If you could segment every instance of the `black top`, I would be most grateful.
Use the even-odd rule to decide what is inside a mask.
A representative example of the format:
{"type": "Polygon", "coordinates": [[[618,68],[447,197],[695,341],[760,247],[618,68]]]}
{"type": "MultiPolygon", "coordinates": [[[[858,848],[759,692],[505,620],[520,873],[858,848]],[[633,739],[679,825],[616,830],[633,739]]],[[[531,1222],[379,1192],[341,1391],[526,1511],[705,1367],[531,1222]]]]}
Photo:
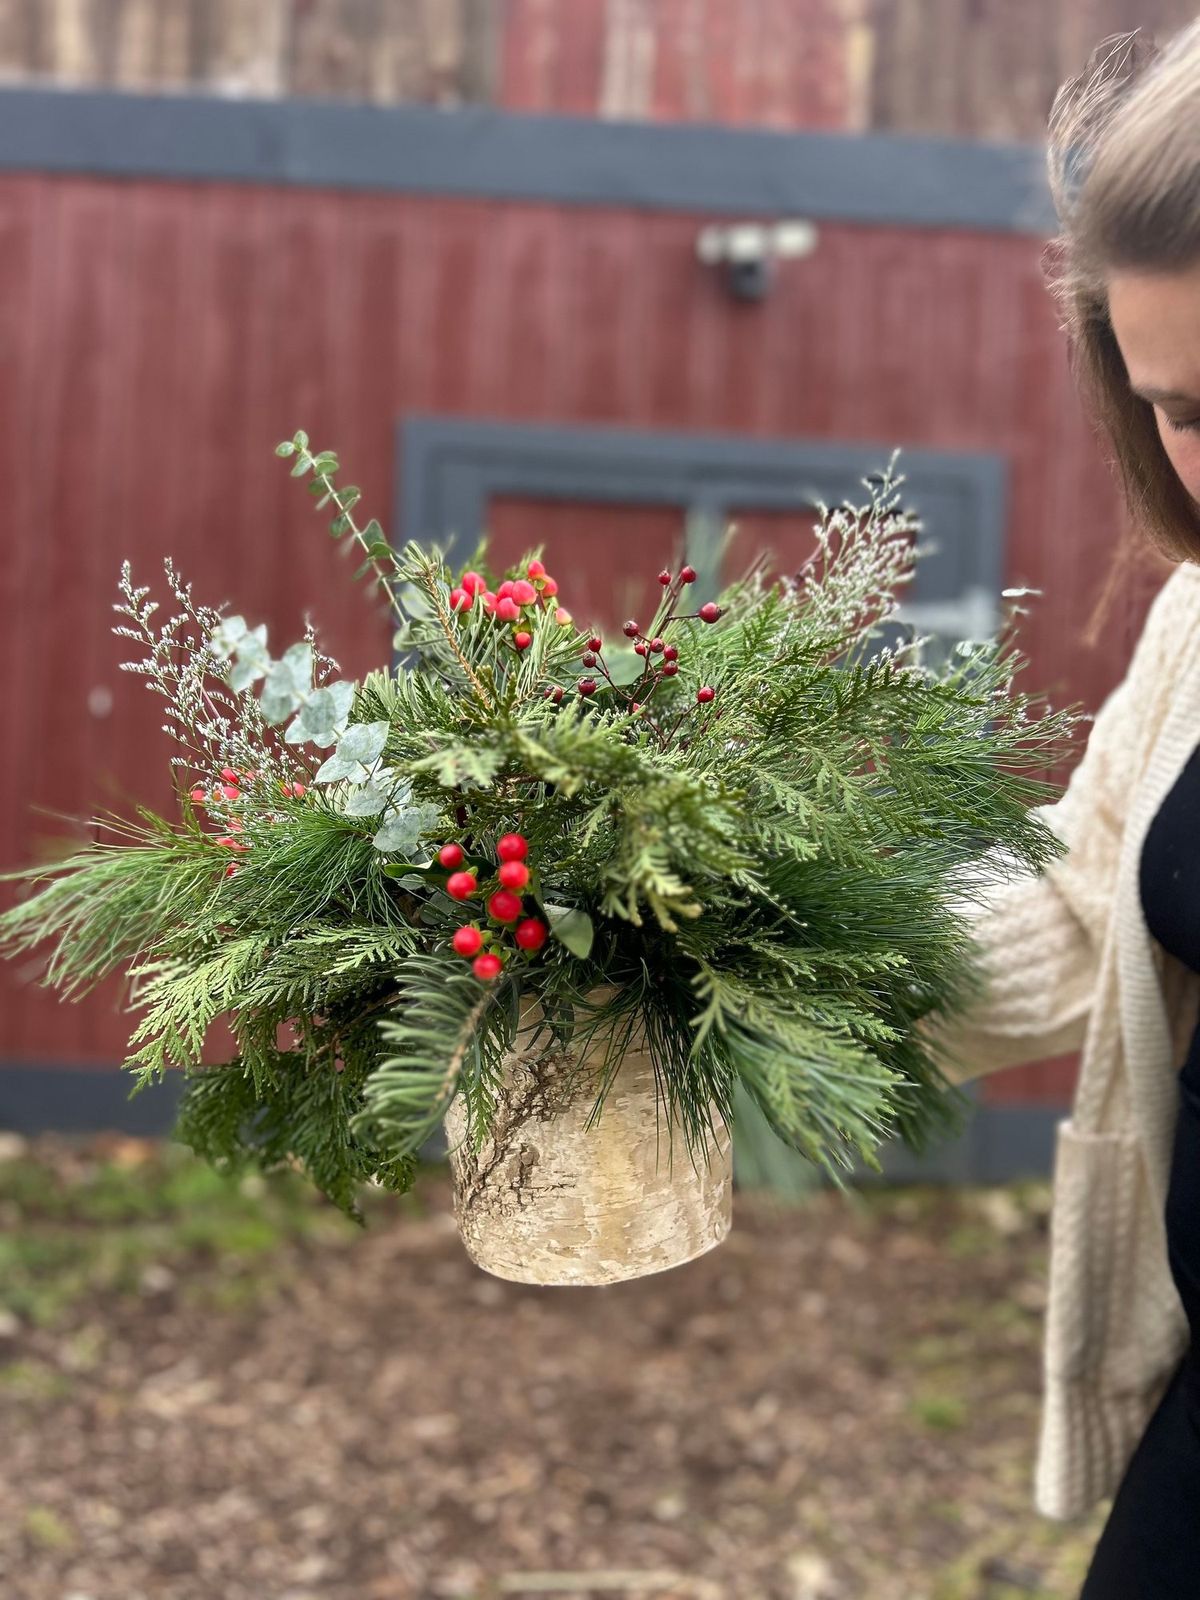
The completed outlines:
{"type": "MultiPolygon", "coordinates": [[[[1150,932],[1169,953],[1200,974],[1200,750],[1197,746],[1149,826],[1140,858],[1140,890],[1143,913],[1150,932]]],[[[1200,1028],[1196,1030],[1179,1077],[1179,1118],[1166,1212],[1170,1265],[1191,1327],[1194,1358],[1200,1358],[1200,1028]]]]}
{"type": "MultiPolygon", "coordinates": [[[[1190,1349],[1180,1362],[1126,1468],[1091,1563],[1080,1600],[1194,1600],[1200,1593],[1200,1030],[1198,1026],[1179,1076],[1179,1109],[1165,1212],[1169,1263],[1191,1330],[1190,1349]]],[[[1200,747],[1191,756],[1148,828],[1140,856],[1139,885],[1143,913],[1149,931],[1170,954],[1200,973],[1200,747]]]]}

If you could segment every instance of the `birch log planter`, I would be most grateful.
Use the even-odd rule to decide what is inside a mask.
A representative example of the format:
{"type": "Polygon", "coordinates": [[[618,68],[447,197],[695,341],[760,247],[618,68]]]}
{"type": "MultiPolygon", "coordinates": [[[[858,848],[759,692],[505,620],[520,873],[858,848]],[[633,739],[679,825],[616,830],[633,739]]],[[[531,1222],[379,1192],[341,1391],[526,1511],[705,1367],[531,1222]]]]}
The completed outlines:
{"type": "MultiPolygon", "coordinates": [[[[455,1097],[444,1118],[454,1185],[454,1211],[467,1253],[484,1271],[511,1281],[543,1285],[601,1285],[652,1274],[685,1263],[712,1249],[728,1235],[732,1220],[733,1165],[730,1133],[714,1107],[707,1155],[698,1147],[691,1153],[678,1126],[668,1135],[664,1105],[656,1105],[656,1078],[651,1058],[636,1037],[620,1063],[597,1120],[587,1126],[601,1081],[603,1042],[592,1045],[582,1056],[516,1047],[506,1058],[492,1131],[475,1156],[466,1140],[466,1115],[461,1094],[455,1097]]],[[[519,1038],[531,1036],[530,1013],[524,1014],[519,1038]]]]}

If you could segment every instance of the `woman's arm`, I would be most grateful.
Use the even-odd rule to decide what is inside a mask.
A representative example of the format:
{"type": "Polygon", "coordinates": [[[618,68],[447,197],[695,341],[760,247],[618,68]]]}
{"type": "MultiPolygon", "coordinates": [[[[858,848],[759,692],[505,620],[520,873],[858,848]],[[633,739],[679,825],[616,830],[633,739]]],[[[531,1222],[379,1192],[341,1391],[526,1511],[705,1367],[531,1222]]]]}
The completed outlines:
{"type": "Polygon", "coordinates": [[[1075,1051],[1083,1042],[1111,914],[1127,804],[1136,773],[1133,769],[1139,724],[1155,704],[1158,674],[1168,669],[1187,628],[1200,626],[1200,568],[1180,566],[1154,598],[1127,673],[1095,715],[1086,748],[1059,800],[1034,810],[1069,848],[1039,875],[1025,873],[992,886],[980,902],[964,902],[959,906],[980,946],[988,985],[983,997],[960,1018],[945,1020],[930,1015],[917,1026],[946,1076],[957,1084],[1000,1069],[1075,1051]]]}

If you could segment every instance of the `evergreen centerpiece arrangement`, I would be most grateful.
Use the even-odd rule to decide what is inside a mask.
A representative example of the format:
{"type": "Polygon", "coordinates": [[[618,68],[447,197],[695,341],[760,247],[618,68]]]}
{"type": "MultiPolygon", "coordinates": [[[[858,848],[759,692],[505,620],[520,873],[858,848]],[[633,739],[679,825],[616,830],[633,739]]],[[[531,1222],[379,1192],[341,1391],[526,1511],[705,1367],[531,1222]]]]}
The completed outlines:
{"type": "Polygon", "coordinates": [[[662,572],[645,612],[614,640],[578,626],[537,551],[504,577],[488,572],[482,547],[464,571],[418,543],[394,552],[377,523],[356,521],[357,489],[337,486],[338,460],[299,433],[277,449],[332,515],[331,533],[355,543],[395,622],[396,664],[345,682],[312,633],[274,658],[264,629],[199,603],[166,562],[177,612],[166,621],[125,567],[117,631],[142,651],[130,666],[164,702],[167,729],[178,742],[180,817],[105,818],[101,838],[54,862],[11,873],[34,890],[0,917],[0,949],[47,948],[43,980],[71,998],[121,971],[138,1020],[127,1064],[140,1090],[177,1068],[186,1078],[175,1136],[222,1167],[299,1165],[329,1198],[354,1216],[362,1183],[409,1190],[425,1143],[444,1121],[453,1138],[458,1213],[469,1250],[488,1269],[537,1281],[608,1281],[684,1260],[717,1242],[729,1225],[729,1133],[741,1105],[836,1183],[894,1134],[916,1150],[959,1127],[968,1101],[947,1083],[920,1019],[968,1006],[983,979],[961,906],[993,876],[1042,869],[1064,848],[1033,807],[1053,797],[1043,772],[1063,755],[1077,712],[1040,710],[1012,685],[1021,660],[1008,637],[962,642],[937,670],[923,662],[923,640],[879,642],[919,554],[892,464],[859,507],[822,508],[813,555],[797,575],[772,579],[765,557],[715,598],[698,597],[691,567],[662,572]],[[205,1040],[219,1022],[233,1031],[233,1058],[206,1064],[205,1040]]]}

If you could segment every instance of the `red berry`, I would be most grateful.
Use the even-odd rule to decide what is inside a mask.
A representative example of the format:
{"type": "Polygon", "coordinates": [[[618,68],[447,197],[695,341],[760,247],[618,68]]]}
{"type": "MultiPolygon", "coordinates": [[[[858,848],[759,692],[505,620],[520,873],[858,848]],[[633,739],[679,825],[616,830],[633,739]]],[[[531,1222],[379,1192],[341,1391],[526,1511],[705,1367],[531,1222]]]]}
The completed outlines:
{"type": "Polygon", "coordinates": [[[555,613],[555,620],[557,624],[561,626],[570,624],[572,620],[572,615],[566,608],[558,607],[555,613]]]}
{"type": "Polygon", "coordinates": [[[502,969],[502,963],[499,957],[491,953],[485,953],[476,957],[472,965],[475,976],[484,981],[491,981],[498,977],[502,969]]]}
{"type": "Polygon", "coordinates": [[[529,563],[527,570],[527,574],[530,579],[544,577],[546,572],[544,564],[539,560],[535,559],[529,563]]]}
{"type": "Polygon", "coordinates": [[[557,595],[558,591],[558,586],[556,580],[550,576],[546,576],[542,581],[542,594],[547,597],[553,597],[557,595]]]}
{"type": "Polygon", "coordinates": [[[527,858],[528,852],[528,845],[526,840],[522,835],[515,833],[505,833],[497,842],[496,850],[497,858],[501,861],[523,860],[527,858]]]}
{"type": "Polygon", "coordinates": [[[648,650],[651,654],[662,653],[665,648],[664,642],[661,637],[656,637],[649,642],[648,650]]]}
{"type": "Polygon", "coordinates": [[[499,922],[513,922],[521,915],[522,905],[520,896],[506,889],[502,889],[493,893],[488,900],[487,905],[489,915],[499,922]]]}
{"type": "Polygon", "coordinates": [[[635,653],[642,657],[646,656],[648,652],[648,646],[644,641],[639,641],[634,644],[635,653]]]}
{"type": "Polygon", "coordinates": [[[239,851],[244,851],[250,848],[249,844],[243,841],[240,841],[231,836],[224,836],[215,841],[217,845],[223,847],[239,851]]]}
{"type": "Polygon", "coordinates": [[[530,876],[529,869],[523,861],[513,861],[504,861],[499,867],[498,878],[501,885],[506,889],[516,890],[524,888],[527,884],[530,876]]]}
{"type": "Polygon", "coordinates": [[[513,589],[514,585],[512,580],[507,580],[502,582],[496,591],[496,599],[511,598],[513,594],[513,589]]]}
{"type": "Polygon", "coordinates": [[[453,898],[460,901],[472,897],[477,891],[477,884],[475,876],[471,873],[466,871],[452,873],[446,884],[447,893],[453,898]]]}
{"type": "Polygon", "coordinates": [[[469,571],[463,574],[460,587],[468,594],[472,596],[486,589],[486,581],[481,575],[473,571],[469,571]]]}
{"type": "Polygon", "coordinates": [[[715,689],[709,686],[702,686],[697,692],[697,701],[701,704],[707,704],[713,701],[715,697],[715,689]]]}
{"type": "Polygon", "coordinates": [[[239,781],[239,775],[235,770],[228,766],[224,766],[220,769],[222,778],[229,784],[237,784],[239,781]]]}
{"type": "Polygon", "coordinates": [[[669,586],[672,580],[672,575],[669,570],[664,569],[658,576],[658,582],[664,587],[669,586]]]}
{"type": "Polygon", "coordinates": [[[190,797],[193,802],[197,804],[204,804],[208,797],[207,792],[201,787],[192,789],[190,797]]]}
{"type": "Polygon", "coordinates": [[[516,602],[509,596],[497,598],[495,609],[495,614],[500,621],[513,622],[519,619],[520,609],[516,602]]]}
{"type": "Polygon", "coordinates": [[[224,875],[226,877],[230,877],[236,874],[238,870],[238,866],[235,864],[231,864],[226,867],[224,875]]]}
{"type": "Polygon", "coordinates": [[[235,801],[240,798],[240,790],[235,786],[227,784],[220,788],[220,793],[225,800],[230,802],[235,801]]]}
{"type": "Polygon", "coordinates": [[[581,656],[582,664],[588,668],[593,668],[597,665],[598,657],[594,651],[588,650],[581,656]]]}
{"type": "Polygon", "coordinates": [[[524,651],[531,645],[533,636],[529,633],[524,631],[515,632],[513,641],[515,648],[519,651],[524,651]]]}
{"type": "Polygon", "coordinates": [[[498,604],[497,598],[492,592],[484,590],[483,595],[483,602],[485,610],[490,614],[494,615],[498,604]]]}
{"type": "Polygon", "coordinates": [[[694,568],[689,565],[686,565],[681,569],[680,576],[681,581],[685,584],[689,584],[695,581],[697,574],[694,568]]]}
{"type": "Polygon", "coordinates": [[[457,953],[465,957],[475,956],[481,948],[484,939],[479,929],[471,924],[460,928],[455,932],[452,942],[454,948],[457,953]]]}
{"type": "Polygon", "coordinates": [[[462,865],[464,858],[464,852],[459,844],[452,842],[443,846],[438,853],[438,858],[440,865],[449,870],[456,869],[462,865]]]}
{"type": "Polygon", "coordinates": [[[296,782],[292,784],[292,795],[298,798],[302,798],[307,792],[307,787],[302,783],[296,782]]]}
{"type": "Polygon", "coordinates": [[[676,661],[678,658],[678,650],[676,646],[672,645],[667,645],[663,651],[665,661],[676,661]]]}
{"type": "Polygon", "coordinates": [[[636,638],[640,631],[637,621],[631,619],[626,622],[623,627],[623,633],[630,638],[636,638]]]}
{"type": "Polygon", "coordinates": [[[589,649],[598,653],[602,648],[602,638],[598,635],[593,635],[588,642],[589,649]]]}
{"type": "Polygon", "coordinates": [[[598,686],[595,680],[590,678],[581,678],[578,683],[578,690],[581,695],[586,697],[595,693],[598,686]]]}
{"type": "Polygon", "coordinates": [[[510,592],[512,597],[518,604],[524,606],[532,603],[538,598],[538,593],[533,584],[523,579],[513,582],[510,592]]]}
{"type": "Polygon", "coordinates": [[[635,713],[641,710],[641,703],[634,701],[631,706],[631,712],[635,713]]]}
{"type": "Polygon", "coordinates": [[[456,586],[450,592],[450,602],[452,610],[470,609],[473,597],[465,590],[456,586]]]}
{"type": "Polygon", "coordinates": [[[536,951],[544,945],[548,936],[548,930],[545,924],[535,918],[529,918],[518,923],[514,935],[515,941],[521,949],[536,951]]]}
{"type": "Polygon", "coordinates": [[[664,661],[661,668],[662,675],[668,677],[674,676],[679,672],[678,663],[674,661],[664,661]]]}
{"type": "Polygon", "coordinates": [[[561,703],[564,695],[564,690],[560,687],[556,687],[553,691],[552,697],[553,701],[556,705],[561,703]]]}
{"type": "Polygon", "coordinates": [[[715,623],[722,614],[722,608],[715,603],[710,601],[700,608],[698,614],[699,618],[706,623],[715,623]]]}

